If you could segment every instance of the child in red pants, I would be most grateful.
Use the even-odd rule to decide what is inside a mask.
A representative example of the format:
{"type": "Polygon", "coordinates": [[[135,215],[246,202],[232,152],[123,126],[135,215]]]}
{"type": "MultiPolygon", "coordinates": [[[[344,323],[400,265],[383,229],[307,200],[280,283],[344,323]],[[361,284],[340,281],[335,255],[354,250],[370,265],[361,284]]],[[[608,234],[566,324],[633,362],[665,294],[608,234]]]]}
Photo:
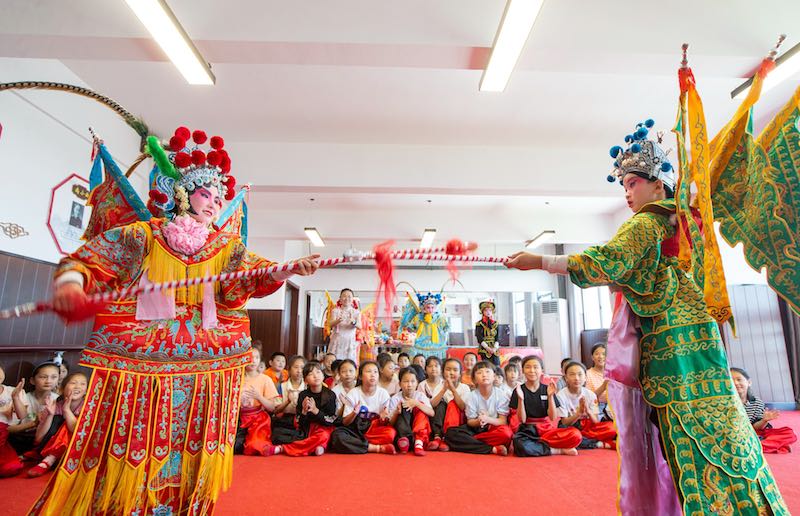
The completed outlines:
{"type": "Polygon", "coordinates": [[[536,356],[528,356],[522,362],[522,369],[525,379],[524,383],[515,387],[509,403],[510,409],[516,410],[520,423],[513,437],[513,447],[515,455],[522,457],[533,457],[549,455],[577,455],[576,449],[582,442],[580,431],[575,428],[557,428],[558,412],[555,381],[551,380],[547,385],[541,383],[543,368],[542,360],[536,356]]]}
{"type": "Polygon", "coordinates": [[[585,387],[586,369],[582,363],[572,361],[564,369],[567,386],[559,391],[557,395],[561,420],[560,424],[564,427],[573,427],[579,430],[582,437],[582,441],[578,448],[595,448],[616,449],[616,429],[613,421],[600,421],[597,397],[594,392],[585,387]]]}
{"type": "Polygon", "coordinates": [[[289,456],[295,456],[322,455],[325,451],[337,418],[336,411],[336,396],[324,383],[325,378],[322,364],[316,361],[310,361],[303,366],[303,379],[307,388],[300,393],[297,402],[297,411],[296,428],[292,429],[280,427],[274,429],[272,437],[273,446],[265,448],[263,455],[276,455],[282,453],[289,456]]]}
{"type": "Polygon", "coordinates": [[[27,471],[28,477],[39,477],[51,469],[61,458],[66,450],[75,427],[86,396],[88,385],[88,379],[83,373],[71,373],[64,380],[62,388],[63,395],[56,400],[46,399],[44,409],[39,416],[39,423],[36,431],[35,446],[42,458],[40,463],[27,471]]]}
{"type": "Polygon", "coordinates": [[[261,360],[261,354],[257,348],[252,348],[253,361],[246,366],[242,384],[242,390],[239,423],[233,453],[251,455],[260,455],[265,448],[272,445],[271,438],[272,432],[270,414],[280,400],[275,384],[269,376],[258,372],[258,365],[261,360]]]}
{"type": "Polygon", "coordinates": [[[0,478],[14,476],[22,471],[23,465],[14,449],[8,442],[9,433],[8,428],[15,418],[22,420],[27,416],[27,410],[23,401],[24,393],[24,380],[20,381],[16,388],[4,385],[5,373],[2,367],[0,367],[0,478]]]}
{"type": "Polygon", "coordinates": [[[469,453],[507,455],[513,433],[507,423],[507,418],[509,410],[508,404],[509,400],[500,388],[494,386],[495,375],[493,363],[487,361],[483,361],[474,366],[472,373],[472,379],[476,389],[469,394],[466,401],[466,410],[467,424],[447,429],[445,439],[451,450],[469,453]]]}
{"type": "Polygon", "coordinates": [[[779,414],[777,410],[767,409],[763,401],[753,394],[751,390],[752,383],[749,375],[743,368],[730,368],[732,379],[736,390],[744,406],[749,419],[761,442],[764,453],[791,453],[791,445],[797,441],[797,436],[790,427],[773,427],[770,422],[778,418],[779,414]]]}
{"type": "Polygon", "coordinates": [[[377,363],[373,361],[365,361],[360,364],[359,373],[361,385],[350,391],[345,398],[342,421],[343,426],[337,427],[331,435],[329,449],[334,452],[348,454],[379,453],[392,454],[396,452],[393,442],[396,436],[396,431],[389,423],[389,416],[387,406],[389,395],[387,391],[378,385],[379,372],[377,363]]]}
{"type": "Polygon", "coordinates": [[[428,418],[434,416],[434,411],[428,398],[424,393],[417,391],[418,383],[416,373],[412,367],[406,367],[399,372],[400,392],[391,397],[387,406],[390,417],[390,422],[397,432],[397,447],[401,453],[406,453],[409,449],[412,438],[414,445],[414,454],[418,456],[424,456],[431,432],[431,426],[428,418]]]}

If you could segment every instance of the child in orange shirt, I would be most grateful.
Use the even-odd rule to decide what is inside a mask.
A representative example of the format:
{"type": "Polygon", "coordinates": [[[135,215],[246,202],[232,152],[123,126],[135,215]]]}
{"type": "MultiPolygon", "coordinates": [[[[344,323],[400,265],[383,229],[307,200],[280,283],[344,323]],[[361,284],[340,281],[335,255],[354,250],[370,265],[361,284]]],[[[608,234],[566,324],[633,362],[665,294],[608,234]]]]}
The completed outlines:
{"type": "Polygon", "coordinates": [[[269,367],[263,372],[272,380],[278,391],[279,395],[282,395],[280,388],[282,383],[288,380],[288,372],[286,369],[286,363],[287,359],[285,354],[279,351],[272,354],[269,361],[269,367]]]}
{"type": "Polygon", "coordinates": [[[467,385],[470,389],[474,388],[472,373],[473,369],[477,363],[477,354],[469,352],[464,355],[463,360],[463,371],[461,377],[461,383],[467,385]]]}
{"type": "Polygon", "coordinates": [[[280,401],[276,386],[268,376],[258,373],[258,364],[261,360],[259,349],[252,349],[253,362],[246,366],[242,384],[241,405],[239,421],[234,449],[235,454],[260,455],[263,449],[271,445],[271,425],[270,414],[280,401]]]}

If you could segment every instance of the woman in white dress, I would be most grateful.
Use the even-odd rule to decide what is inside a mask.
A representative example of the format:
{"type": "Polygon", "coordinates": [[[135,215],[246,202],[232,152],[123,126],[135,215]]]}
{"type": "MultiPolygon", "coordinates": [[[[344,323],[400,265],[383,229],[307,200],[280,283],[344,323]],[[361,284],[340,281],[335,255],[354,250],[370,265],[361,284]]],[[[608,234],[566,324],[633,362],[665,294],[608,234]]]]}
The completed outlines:
{"type": "Polygon", "coordinates": [[[354,304],[354,296],[352,290],[345,288],[340,293],[339,299],[335,307],[333,307],[330,319],[331,336],[330,339],[330,352],[336,355],[336,358],[341,360],[351,359],[358,365],[358,343],[356,337],[356,333],[361,314],[354,304]]]}

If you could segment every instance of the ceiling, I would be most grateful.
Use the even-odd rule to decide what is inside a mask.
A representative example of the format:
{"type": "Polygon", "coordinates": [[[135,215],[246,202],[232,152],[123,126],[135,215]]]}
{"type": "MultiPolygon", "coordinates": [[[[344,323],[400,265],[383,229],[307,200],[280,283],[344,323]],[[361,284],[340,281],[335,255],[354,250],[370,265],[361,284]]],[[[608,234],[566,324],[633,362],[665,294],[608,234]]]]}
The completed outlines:
{"type": "MultiPolygon", "coordinates": [[[[644,118],[654,118],[659,129],[668,131],[675,117],[680,44],[687,42],[712,134],[737,108],[729,92],[751,74],[781,32],[788,32],[787,47],[797,43],[800,32],[800,2],[789,0],[726,0],[655,2],[547,0],[505,93],[479,93],[478,85],[505,4],[504,0],[429,0],[243,1],[168,0],[171,7],[218,77],[215,87],[189,86],[149,39],[148,34],[122,0],[84,0],[80,3],[6,0],[0,22],[0,57],[59,60],[85,83],[143,117],[155,132],[167,136],[180,123],[226,137],[238,179],[254,183],[253,195],[274,212],[302,208],[309,197],[318,198],[318,212],[343,212],[378,220],[387,215],[386,238],[421,234],[418,218],[403,226],[402,210],[422,211],[429,199],[455,217],[476,211],[499,218],[497,224],[514,224],[545,201],[574,216],[609,216],[624,207],[619,189],[604,182],[610,163],[607,151],[644,118]]],[[[770,92],[758,105],[757,125],[762,125],[798,85],[799,76],[770,92]]],[[[326,236],[348,238],[356,228],[321,228],[326,236]]],[[[589,235],[572,240],[595,241],[609,235],[589,235]]],[[[290,236],[301,239],[303,223],[299,223],[290,236]]]]}

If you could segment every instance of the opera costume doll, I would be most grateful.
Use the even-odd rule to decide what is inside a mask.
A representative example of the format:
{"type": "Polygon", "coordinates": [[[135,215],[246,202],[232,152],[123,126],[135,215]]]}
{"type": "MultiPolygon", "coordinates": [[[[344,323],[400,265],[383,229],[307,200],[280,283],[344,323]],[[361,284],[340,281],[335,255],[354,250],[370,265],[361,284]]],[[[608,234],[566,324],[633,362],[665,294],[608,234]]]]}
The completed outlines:
{"type": "Polygon", "coordinates": [[[413,357],[419,353],[426,357],[435,356],[443,360],[446,358],[446,354],[449,334],[449,324],[446,316],[439,312],[439,307],[443,299],[441,294],[433,294],[429,293],[424,295],[416,294],[418,303],[409,295],[408,301],[404,308],[399,327],[400,332],[407,330],[416,335],[410,353],[413,357]]]}
{"type": "Polygon", "coordinates": [[[480,303],[479,307],[481,314],[481,319],[475,324],[475,336],[478,343],[478,347],[477,352],[481,360],[487,360],[498,366],[500,365],[499,348],[499,343],[497,342],[498,330],[498,323],[494,317],[496,306],[494,300],[487,300],[480,303]]]}
{"type": "MultiPolygon", "coordinates": [[[[94,370],[83,409],[63,461],[33,509],[32,514],[211,514],[220,492],[231,484],[233,452],[244,368],[252,361],[249,320],[244,306],[250,298],[266,296],[278,290],[290,273],[276,273],[202,284],[119,299],[96,309],[93,330],[79,363],[94,370]]],[[[162,216],[104,230],[60,262],[55,275],[53,306],[64,318],[76,320],[87,310],[87,294],[139,285],[256,269],[273,263],[247,250],[239,234],[214,225],[225,200],[233,199],[235,180],[230,174],[231,162],[220,136],[209,138],[211,149],[200,148],[208,139],[203,131],[176,130],[166,150],[155,136],[148,137],[147,152],[157,164],[149,206],[162,216]]],[[[299,260],[294,272],[303,275],[315,272],[317,265],[314,256],[299,260]]]]}

